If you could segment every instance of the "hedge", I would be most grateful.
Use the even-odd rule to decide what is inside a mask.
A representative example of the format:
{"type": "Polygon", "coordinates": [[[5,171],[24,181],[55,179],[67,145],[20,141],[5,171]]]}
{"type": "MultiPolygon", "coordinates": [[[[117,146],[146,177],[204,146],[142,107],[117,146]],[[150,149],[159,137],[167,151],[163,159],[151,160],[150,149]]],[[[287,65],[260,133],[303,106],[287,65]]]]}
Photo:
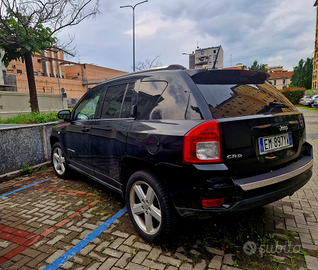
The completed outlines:
{"type": "Polygon", "coordinates": [[[287,97],[287,99],[295,105],[295,104],[299,104],[299,100],[303,97],[306,90],[306,88],[300,87],[296,87],[292,88],[288,88],[281,90],[281,93],[287,97]]]}

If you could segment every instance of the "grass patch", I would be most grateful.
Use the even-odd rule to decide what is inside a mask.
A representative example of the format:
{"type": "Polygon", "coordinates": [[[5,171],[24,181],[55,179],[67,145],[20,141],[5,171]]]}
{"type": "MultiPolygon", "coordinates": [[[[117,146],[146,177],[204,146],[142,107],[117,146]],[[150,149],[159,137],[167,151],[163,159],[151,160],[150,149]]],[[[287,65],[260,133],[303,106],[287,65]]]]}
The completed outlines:
{"type": "Polygon", "coordinates": [[[310,111],[318,112],[318,107],[312,108],[308,106],[299,105],[295,106],[299,109],[304,109],[310,111]]]}
{"type": "Polygon", "coordinates": [[[17,116],[12,117],[5,119],[0,119],[0,124],[35,124],[46,123],[50,122],[59,121],[57,117],[57,113],[53,111],[52,112],[46,113],[41,113],[33,112],[26,114],[20,114],[17,116]]]}

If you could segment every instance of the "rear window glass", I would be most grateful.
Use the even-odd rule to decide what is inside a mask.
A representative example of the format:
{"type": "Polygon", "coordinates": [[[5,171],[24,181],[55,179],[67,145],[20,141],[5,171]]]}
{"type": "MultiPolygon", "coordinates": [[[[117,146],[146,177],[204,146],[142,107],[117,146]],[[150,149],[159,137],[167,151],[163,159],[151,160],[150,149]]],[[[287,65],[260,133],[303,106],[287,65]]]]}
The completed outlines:
{"type": "Polygon", "coordinates": [[[275,113],[295,111],[297,110],[287,98],[275,88],[267,83],[262,84],[238,84],[234,85],[226,84],[197,84],[197,85],[204,97],[213,115],[213,117],[217,119],[222,118],[243,116],[259,114],[270,114],[275,113]]]}

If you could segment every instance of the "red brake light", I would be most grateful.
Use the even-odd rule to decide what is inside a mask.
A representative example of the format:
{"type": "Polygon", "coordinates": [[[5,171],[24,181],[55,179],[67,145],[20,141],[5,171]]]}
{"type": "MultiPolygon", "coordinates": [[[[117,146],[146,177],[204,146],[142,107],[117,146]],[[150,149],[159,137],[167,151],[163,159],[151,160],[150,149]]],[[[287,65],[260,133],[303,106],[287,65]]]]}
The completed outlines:
{"type": "Polygon", "coordinates": [[[184,137],[183,158],[184,163],[220,163],[223,161],[222,156],[221,135],[219,122],[216,120],[206,122],[198,126],[191,130],[184,137]]]}

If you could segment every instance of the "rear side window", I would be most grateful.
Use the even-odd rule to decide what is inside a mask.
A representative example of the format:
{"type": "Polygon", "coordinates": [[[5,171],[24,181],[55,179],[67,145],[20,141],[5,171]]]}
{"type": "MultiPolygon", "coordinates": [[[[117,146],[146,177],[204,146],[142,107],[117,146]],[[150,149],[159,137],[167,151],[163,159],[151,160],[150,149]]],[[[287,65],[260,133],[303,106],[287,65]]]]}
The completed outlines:
{"type": "Polygon", "coordinates": [[[149,115],[155,105],[161,97],[161,95],[167,86],[167,82],[163,81],[151,81],[149,82],[142,82],[141,81],[138,95],[137,108],[137,118],[140,119],[149,119],[149,115]]]}
{"type": "Polygon", "coordinates": [[[197,84],[197,85],[205,99],[213,115],[213,117],[217,119],[222,118],[243,116],[259,114],[268,114],[284,112],[297,111],[297,110],[287,98],[275,88],[267,83],[262,84],[238,84],[234,85],[226,84],[197,84]]]}
{"type": "Polygon", "coordinates": [[[150,113],[149,118],[153,120],[158,119],[182,120],[187,119],[195,120],[199,120],[203,119],[201,112],[190,90],[185,90],[184,88],[177,85],[170,85],[161,96],[156,105],[150,113]]]}

